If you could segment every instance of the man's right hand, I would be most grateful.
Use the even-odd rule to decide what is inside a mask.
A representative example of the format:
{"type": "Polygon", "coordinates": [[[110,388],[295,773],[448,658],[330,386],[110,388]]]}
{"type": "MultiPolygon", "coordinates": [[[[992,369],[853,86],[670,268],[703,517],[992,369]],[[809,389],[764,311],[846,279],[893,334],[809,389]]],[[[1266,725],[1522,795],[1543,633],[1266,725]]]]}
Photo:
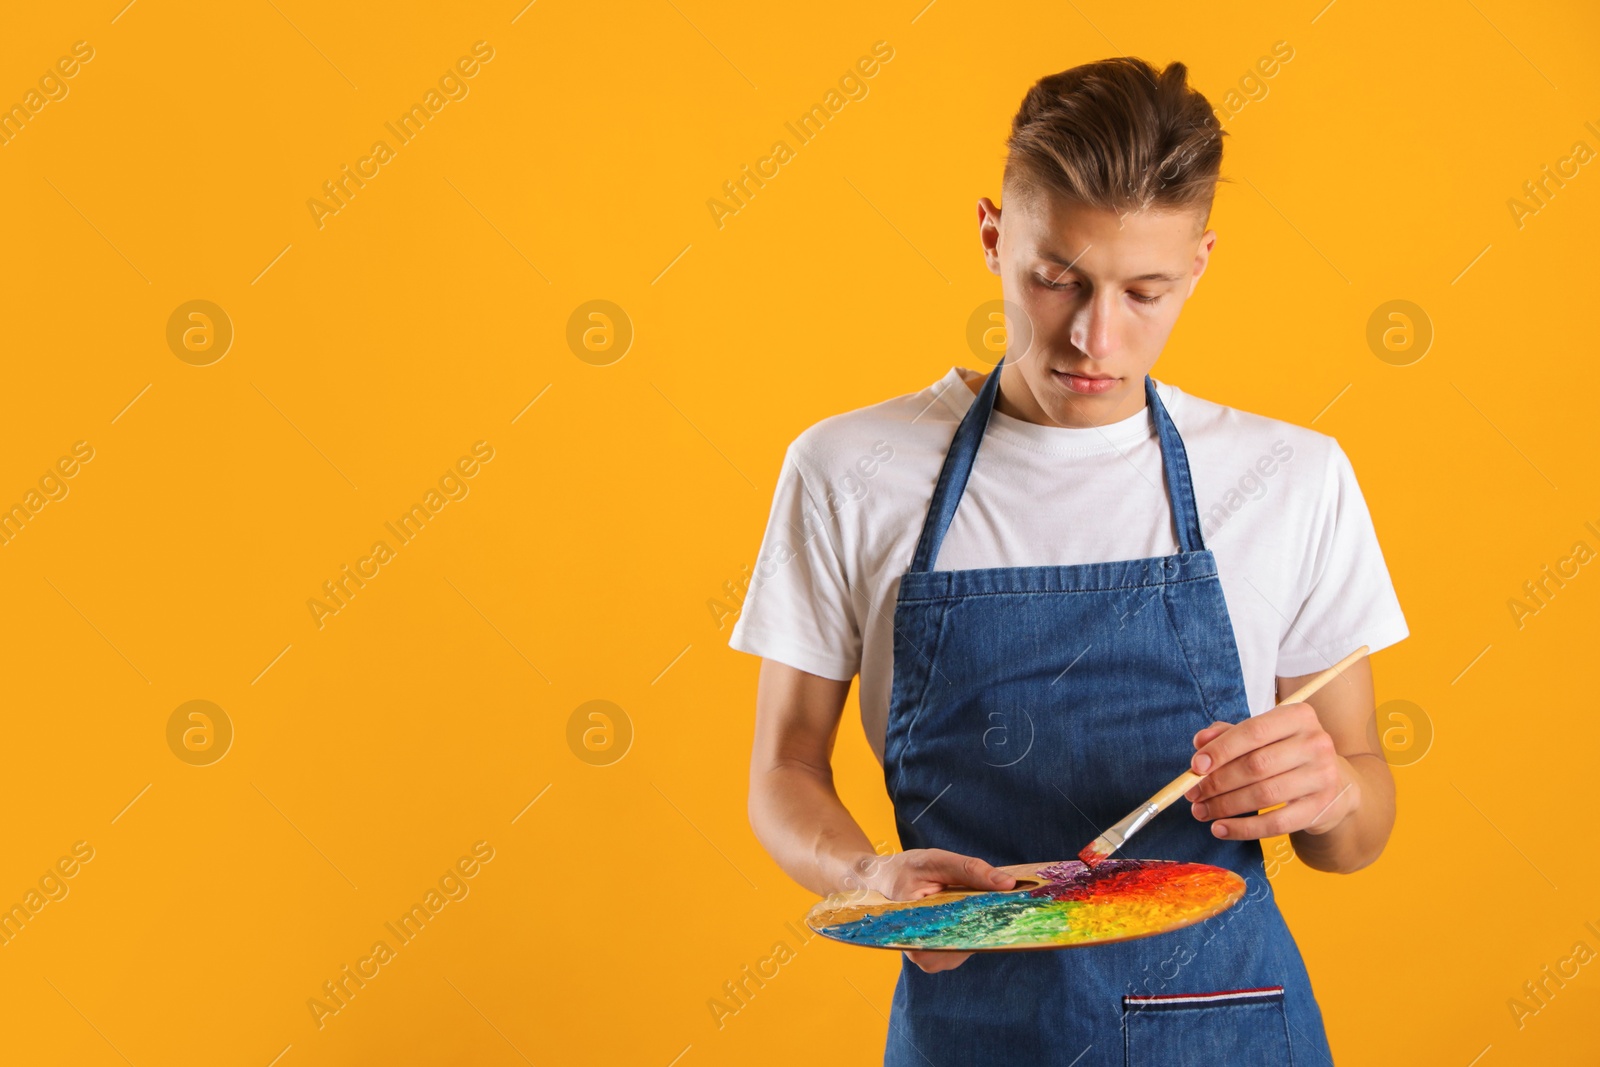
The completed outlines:
{"type": "MultiPolygon", "coordinates": [[[[765,848],[789,875],[819,896],[870,889],[892,900],[914,900],[956,885],[990,891],[1015,888],[1015,878],[999,874],[984,860],[937,849],[917,849],[885,856],[877,855],[864,831],[845,808],[834,786],[831,755],[851,683],[815,675],[772,659],[763,658],[758,685],[756,727],[752,746],[749,809],[752,828],[765,848]]],[[[948,952],[908,952],[906,956],[927,972],[958,967],[968,954],[948,952]]]]}
{"type": "MultiPolygon", "coordinates": [[[[914,849],[885,856],[869,855],[853,866],[852,880],[860,879],[860,888],[872,889],[891,900],[915,900],[955,887],[1002,891],[1015,887],[1016,879],[978,858],[940,849],[914,849]]],[[[905,956],[924,971],[930,973],[953,969],[968,959],[971,952],[907,950],[905,956]]]]}

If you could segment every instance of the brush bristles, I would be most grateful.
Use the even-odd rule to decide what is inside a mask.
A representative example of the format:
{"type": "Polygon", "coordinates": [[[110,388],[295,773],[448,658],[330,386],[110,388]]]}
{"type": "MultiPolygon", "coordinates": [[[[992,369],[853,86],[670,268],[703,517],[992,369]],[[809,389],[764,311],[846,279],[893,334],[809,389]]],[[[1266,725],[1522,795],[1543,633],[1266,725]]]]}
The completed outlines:
{"type": "Polygon", "coordinates": [[[1088,867],[1093,868],[1106,859],[1112,851],[1112,847],[1104,837],[1100,837],[1083,848],[1078,854],[1078,859],[1088,867]]]}

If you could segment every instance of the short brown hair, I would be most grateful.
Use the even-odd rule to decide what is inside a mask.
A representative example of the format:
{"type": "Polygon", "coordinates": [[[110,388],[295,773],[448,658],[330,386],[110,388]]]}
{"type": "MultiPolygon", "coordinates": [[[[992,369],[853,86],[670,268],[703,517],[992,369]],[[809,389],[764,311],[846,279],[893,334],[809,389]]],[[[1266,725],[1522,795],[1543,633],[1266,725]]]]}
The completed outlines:
{"type": "Polygon", "coordinates": [[[1146,61],[1132,57],[1116,57],[1082,65],[1042,78],[1029,90],[1011,125],[1003,182],[1003,196],[1018,194],[1025,200],[1048,194],[1121,213],[1142,210],[1195,210],[1208,219],[1220,173],[1224,131],[1205,96],[1187,85],[1187,66],[1175,61],[1159,72],[1146,61]]]}

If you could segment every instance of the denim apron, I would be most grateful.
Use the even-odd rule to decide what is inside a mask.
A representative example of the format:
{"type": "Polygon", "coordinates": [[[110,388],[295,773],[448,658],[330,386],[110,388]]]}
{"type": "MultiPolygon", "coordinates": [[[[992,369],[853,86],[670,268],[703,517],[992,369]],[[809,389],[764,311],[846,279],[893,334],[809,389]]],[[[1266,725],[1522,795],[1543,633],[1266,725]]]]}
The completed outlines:
{"type": "MultiPolygon", "coordinates": [[[[942,848],[1000,865],[1072,859],[1079,849],[1188,767],[1195,733],[1214,721],[1239,722],[1250,717],[1242,670],[1214,556],[1204,545],[1184,446],[1148,375],[1144,393],[1158,436],[1180,552],[1166,557],[1072,565],[934,571],[938,550],[959,504],[998,391],[1003,358],[960,423],[940,473],[910,570],[901,578],[894,618],[894,658],[884,766],[902,848],[942,848]]],[[[1103,1067],[1212,1065],[1278,1067],[1332,1063],[1323,1023],[1300,952],[1275,902],[1259,842],[1219,839],[1180,802],[1151,821],[1117,855],[1210,863],[1246,879],[1246,895],[1229,909],[1201,923],[1154,937],[1068,949],[977,953],[952,971],[929,974],[902,958],[884,1061],[887,1067],[949,1067],[985,1063],[1103,1067]]]]}

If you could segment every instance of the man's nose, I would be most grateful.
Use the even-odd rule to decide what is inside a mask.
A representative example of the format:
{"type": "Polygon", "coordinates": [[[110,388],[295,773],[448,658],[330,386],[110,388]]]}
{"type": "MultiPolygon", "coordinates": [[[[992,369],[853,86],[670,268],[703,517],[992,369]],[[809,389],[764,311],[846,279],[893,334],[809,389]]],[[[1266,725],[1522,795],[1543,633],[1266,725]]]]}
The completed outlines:
{"type": "Polygon", "coordinates": [[[1095,293],[1077,312],[1073,319],[1070,334],[1071,343],[1091,359],[1097,361],[1115,356],[1120,348],[1118,307],[1114,293],[1095,293]]]}

